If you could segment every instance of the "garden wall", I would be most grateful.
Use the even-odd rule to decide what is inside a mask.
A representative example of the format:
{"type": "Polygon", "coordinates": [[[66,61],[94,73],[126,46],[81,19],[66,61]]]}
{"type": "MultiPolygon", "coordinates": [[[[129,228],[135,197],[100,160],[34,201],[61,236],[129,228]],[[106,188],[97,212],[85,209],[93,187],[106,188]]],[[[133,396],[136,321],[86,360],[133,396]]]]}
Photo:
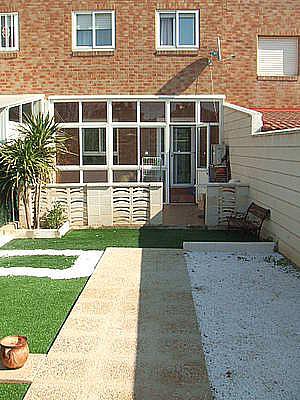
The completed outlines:
{"type": "MultiPolygon", "coordinates": [[[[45,214],[53,205],[57,201],[63,205],[71,227],[82,227],[87,226],[94,227],[98,226],[139,225],[158,225],[162,224],[162,198],[163,190],[162,183],[129,183],[108,185],[108,184],[96,183],[98,184],[53,184],[49,185],[42,191],[41,206],[41,215],[45,214]]],[[[19,214],[23,215],[23,211],[19,214]]],[[[22,221],[21,217],[21,225],[23,225],[22,221]]]]}
{"type": "Polygon", "coordinates": [[[252,133],[253,125],[253,116],[244,112],[225,106],[224,111],[224,139],[230,150],[230,160],[233,179],[239,179],[242,183],[249,184],[249,203],[253,201],[262,206],[271,210],[271,217],[269,221],[265,222],[262,234],[266,237],[271,237],[278,242],[280,251],[300,266],[300,130],[281,131],[270,133],[252,133]]]}

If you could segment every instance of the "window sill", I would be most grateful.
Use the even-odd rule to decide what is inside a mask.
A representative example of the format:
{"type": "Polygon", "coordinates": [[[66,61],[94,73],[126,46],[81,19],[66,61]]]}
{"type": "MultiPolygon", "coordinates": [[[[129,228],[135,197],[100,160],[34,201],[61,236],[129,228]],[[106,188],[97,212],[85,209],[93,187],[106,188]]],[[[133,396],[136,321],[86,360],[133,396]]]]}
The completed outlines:
{"type": "Polygon", "coordinates": [[[257,76],[257,80],[260,81],[296,81],[298,80],[298,76],[257,76]]]}
{"type": "Polygon", "coordinates": [[[113,50],[73,50],[71,54],[74,57],[87,57],[104,56],[113,56],[115,52],[115,50],[111,49],[113,50]]]}
{"type": "Polygon", "coordinates": [[[155,55],[160,56],[194,56],[194,57],[198,56],[198,53],[199,49],[197,48],[195,49],[158,49],[155,51],[155,55]]]}
{"type": "Polygon", "coordinates": [[[0,51],[0,59],[10,59],[17,58],[19,53],[18,51],[0,51]]]}

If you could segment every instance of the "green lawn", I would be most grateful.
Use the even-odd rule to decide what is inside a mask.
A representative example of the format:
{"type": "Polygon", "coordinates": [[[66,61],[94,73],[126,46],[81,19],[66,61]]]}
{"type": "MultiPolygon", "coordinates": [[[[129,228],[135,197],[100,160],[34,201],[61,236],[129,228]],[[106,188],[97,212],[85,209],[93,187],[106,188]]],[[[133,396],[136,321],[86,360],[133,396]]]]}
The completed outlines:
{"type": "Polygon", "coordinates": [[[76,230],[70,232],[61,239],[32,239],[34,240],[25,239],[15,240],[2,247],[2,249],[66,249],[99,250],[108,247],[127,247],[182,248],[183,241],[254,241],[255,239],[251,236],[232,231],[231,232],[210,230],[203,230],[194,228],[186,229],[143,228],[142,229],[116,228],[76,230]]]}
{"type": "MultiPolygon", "coordinates": [[[[50,347],[71,308],[86,282],[86,278],[67,280],[53,280],[46,278],[20,277],[0,277],[0,308],[1,312],[0,327],[0,337],[12,334],[21,334],[27,336],[29,341],[30,351],[36,353],[46,353],[50,347]]],[[[13,240],[1,249],[66,249],[99,250],[108,247],[135,247],[182,248],[183,241],[254,241],[253,237],[245,236],[238,232],[214,231],[202,230],[193,228],[187,229],[144,228],[142,229],[113,228],[109,229],[100,229],[78,230],[72,231],[60,239],[13,240]]],[[[54,264],[54,256],[29,256],[25,262],[26,266],[29,259],[31,266],[40,266],[56,268],[67,268],[68,263],[73,263],[75,257],[59,257],[54,264]]],[[[27,389],[28,385],[0,385],[0,400],[21,400],[27,389]]],[[[11,257],[10,260],[0,259],[0,267],[9,261],[14,266],[24,266],[24,257],[11,257]]]]}
{"type": "MultiPolygon", "coordinates": [[[[0,337],[15,334],[25,335],[28,339],[30,351],[33,353],[46,353],[49,349],[63,323],[71,309],[75,301],[81,292],[87,280],[86,278],[67,280],[53,280],[46,278],[24,277],[0,277],[0,292],[1,290],[0,303],[1,316],[0,323],[0,337]]],[[[26,392],[28,385],[6,385],[0,384],[0,400],[21,400],[26,392]]]]}
{"type": "Polygon", "coordinates": [[[20,384],[0,384],[0,400],[21,400],[25,394],[29,386],[30,385],[20,384]]]}
{"type": "Polygon", "coordinates": [[[0,277],[0,286],[1,290],[0,303],[1,316],[0,331],[0,337],[16,334],[24,335],[28,338],[30,351],[34,353],[46,353],[50,347],[58,331],[63,323],[73,304],[83,288],[87,280],[86,278],[66,280],[52,280],[47,278],[25,277],[0,277]]]}
{"type": "Polygon", "coordinates": [[[42,268],[65,269],[71,267],[74,263],[77,257],[54,256],[42,255],[37,256],[18,256],[4,257],[0,257],[0,267],[25,267],[42,268]]]}

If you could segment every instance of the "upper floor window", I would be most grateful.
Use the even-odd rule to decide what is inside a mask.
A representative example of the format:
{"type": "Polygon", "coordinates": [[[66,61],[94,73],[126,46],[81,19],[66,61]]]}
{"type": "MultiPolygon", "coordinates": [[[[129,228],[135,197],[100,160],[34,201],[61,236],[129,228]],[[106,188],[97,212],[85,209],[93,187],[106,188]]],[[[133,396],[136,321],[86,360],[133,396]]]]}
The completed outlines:
{"type": "Polygon", "coordinates": [[[172,50],[181,49],[195,49],[199,47],[199,11],[157,11],[157,48],[160,49],[172,50]]]}
{"type": "Polygon", "coordinates": [[[0,51],[14,51],[18,50],[19,45],[18,34],[18,13],[0,13],[0,51]]]}
{"type": "Polygon", "coordinates": [[[299,62],[298,59],[298,37],[259,37],[258,42],[258,76],[293,76],[298,75],[299,62]]]}
{"type": "Polygon", "coordinates": [[[76,50],[88,50],[115,49],[115,17],[113,11],[98,11],[96,12],[77,12],[73,14],[73,48],[76,50]]]}

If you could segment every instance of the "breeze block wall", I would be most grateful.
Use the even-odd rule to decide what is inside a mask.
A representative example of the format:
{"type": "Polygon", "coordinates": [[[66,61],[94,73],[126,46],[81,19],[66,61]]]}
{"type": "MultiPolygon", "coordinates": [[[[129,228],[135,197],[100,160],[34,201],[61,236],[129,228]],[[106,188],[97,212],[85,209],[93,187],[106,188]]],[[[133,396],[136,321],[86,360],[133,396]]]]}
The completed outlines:
{"type": "Polygon", "coordinates": [[[298,77],[270,79],[257,79],[257,35],[267,35],[294,36],[300,34],[300,0],[214,0],[172,0],[157,1],[151,0],[82,0],[67,1],[63,0],[42,1],[34,0],[0,0],[0,12],[15,11],[19,13],[20,29],[20,52],[0,52],[0,93],[43,93],[47,95],[163,94],[225,94],[229,101],[248,107],[276,107],[291,108],[300,107],[300,85],[298,77]],[[168,52],[155,50],[155,13],[157,9],[166,10],[200,9],[200,51],[168,52]],[[94,10],[116,10],[116,51],[72,53],[72,38],[71,15],[72,11],[91,11],[94,10]],[[235,59],[221,64],[215,61],[213,68],[208,66],[207,59],[211,50],[216,48],[216,37],[221,36],[224,57],[235,54],[235,59]]]}

